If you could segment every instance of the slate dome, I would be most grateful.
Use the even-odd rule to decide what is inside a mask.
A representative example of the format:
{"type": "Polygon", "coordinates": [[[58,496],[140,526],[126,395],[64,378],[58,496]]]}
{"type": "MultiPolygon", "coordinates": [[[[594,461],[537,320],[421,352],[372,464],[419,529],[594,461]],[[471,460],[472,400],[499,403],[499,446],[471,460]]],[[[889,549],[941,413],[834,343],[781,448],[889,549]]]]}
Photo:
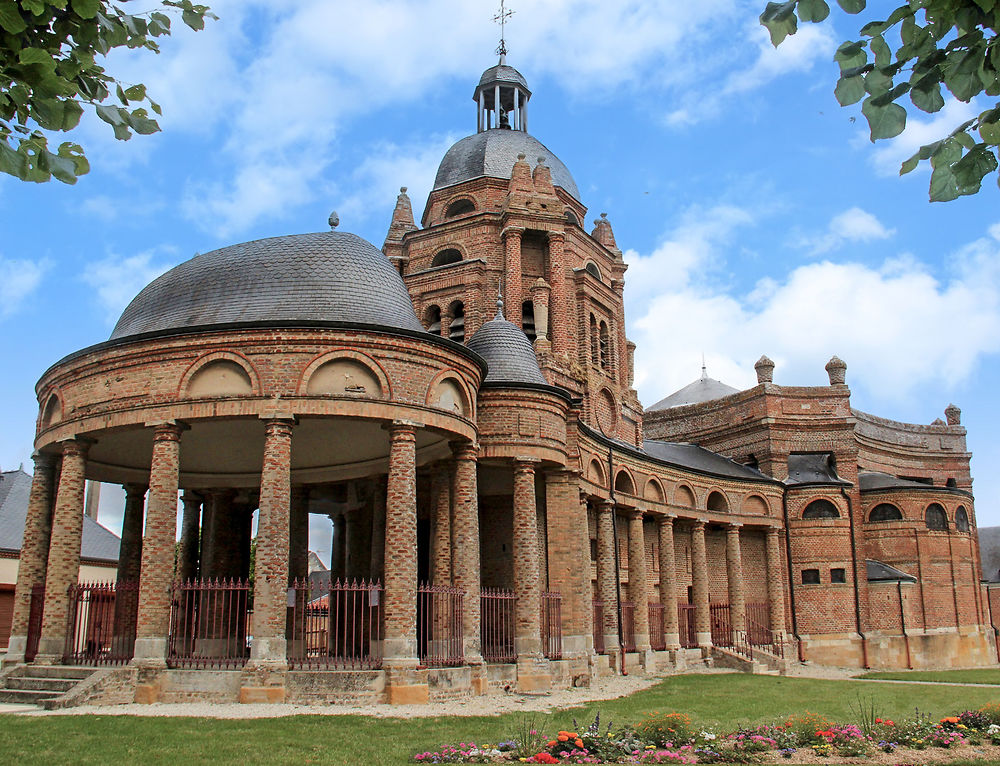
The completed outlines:
{"type": "Polygon", "coordinates": [[[483,384],[523,383],[543,385],[549,385],[539,367],[535,353],[530,341],[521,329],[498,314],[495,318],[483,324],[468,341],[467,347],[478,354],[487,362],[488,371],[483,384]]]}
{"type": "Polygon", "coordinates": [[[111,335],[112,340],[158,331],[194,329],[204,326],[301,322],[308,323],[347,323],[423,332],[402,278],[382,252],[365,239],[346,232],[329,231],[268,238],[234,245],[197,255],[154,280],[137,295],[123,313],[111,335]]]}
{"type": "Polygon", "coordinates": [[[453,145],[445,154],[439,166],[434,185],[435,190],[480,177],[509,179],[519,154],[524,154],[528,162],[533,166],[539,157],[543,157],[546,165],[550,168],[553,184],[562,188],[576,200],[580,199],[578,188],[571,174],[561,160],[539,141],[525,131],[497,128],[480,132],[462,139],[453,145]]]}

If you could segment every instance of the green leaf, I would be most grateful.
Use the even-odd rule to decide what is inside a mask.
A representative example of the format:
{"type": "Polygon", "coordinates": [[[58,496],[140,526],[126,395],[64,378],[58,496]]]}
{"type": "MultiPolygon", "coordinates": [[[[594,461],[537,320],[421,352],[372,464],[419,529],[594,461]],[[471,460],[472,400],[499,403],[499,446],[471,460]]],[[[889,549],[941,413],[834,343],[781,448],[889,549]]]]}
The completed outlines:
{"type": "Polygon", "coordinates": [[[951,167],[961,194],[974,194],[980,190],[983,177],[987,174],[997,169],[998,165],[996,155],[984,144],[977,144],[951,167]]]}
{"type": "Polygon", "coordinates": [[[95,110],[99,118],[114,126],[119,126],[125,124],[125,118],[118,107],[105,105],[97,105],[95,110]]]}
{"type": "Polygon", "coordinates": [[[863,78],[859,77],[841,77],[838,81],[834,92],[838,102],[842,106],[846,106],[859,102],[865,95],[865,87],[863,78]]]}
{"type": "Polygon", "coordinates": [[[186,9],[182,13],[182,21],[193,30],[200,31],[204,28],[204,17],[202,14],[186,9]]]}
{"type": "Polygon", "coordinates": [[[147,135],[160,131],[159,127],[155,120],[149,119],[144,109],[137,109],[132,113],[127,116],[128,123],[138,134],[147,135]]]}
{"type": "Polygon", "coordinates": [[[984,121],[983,115],[980,115],[979,132],[980,137],[985,143],[995,145],[1000,145],[1000,121],[984,121]]]}
{"type": "Polygon", "coordinates": [[[101,8],[100,0],[71,0],[71,5],[74,12],[82,18],[86,19],[90,19],[95,17],[101,8]]]}
{"type": "Polygon", "coordinates": [[[931,176],[929,192],[929,197],[931,202],[941,202],[954,200],[959,196],[958,185],[950,166],[946,165],[934,169],[931,176]]]}
{"type": "Polygon", "coordinates": [[[906,119],[906,110],[894,102],[881,106],[873,104],[870,96],[862,106],[862,111],[868,122],[870,130],[870,138],[872,142],[879,139],[892,138],[900,134],[905,127],[906,119]]]}
{"type": "Polygon", "coordinates": [[[61,128],[62,131],[69,131],[76,127],[79,123],[83,112],[83,108],[77,101],[71,100],[64,101],[64,111],[63,124],[61,128]]]}
{"type": "Polygon", "coordinates": [[[930,113],[938,112],[945,105],[940,88],[940,71],[935,68],[929,73],[912,82],[913,87],[910,95],[912,103],[923,111],[930,113]]]}
{"type": "Polygon", "coordinates": [[[982,83],[978,75],[979,59],[975,51],[967,51],[961,55],[957,62],[952,64],[953,57],[949,57],[945,71],[945,83],[948,88],[957,99],[968,102],[982,91],[982,83]]]}
{"type": "Polygon", "coordinates": [[[27,170],[27,164],[25,155],[13,149],[4,141],[0,141],[0,171],[14,176],[22,180],[26,180],[27,170]]]}
{"type": "Polygon", "coordinates": [[[137,84],[125,89],[124,93],[128,100],[133,101],[140,101],[144,99],[146,95],[146,90],[145,86],[141,84],[137,84]]]}
{"type": "Polygon", "coordinates": [[[875,64],[879,67],[887,67],[891,62],[891,50],[881,35],[874,35],[869,43],[869,47],[875,57],[875,64]]]}
{"type": "Polygon", "coordinates": [[[915,154],[902,163],[899,173],[901,176],[909,173],[917,167],[920,159],[918,154],[915,154]]]}
{"type": "Polygon", "coordinates": [[[812,22],[817,23],[826,19],[830,11],[829,5],[823,0],[799,0],[797,11],[799,19],[805,22],[812,22]]]}
{"type": "Polygon", "coordinates": [[[19,62],[26,65],[33,64],[47,65],[54,69],[55,63],[51,54],[42,49],[33,47],[21,49],[18,55],[19,62]]]}
{"type": "Polygon", "coordinates": [[[850,14],[856,14],[861,12],[865,8],[866,4],[865,0],[838,0],[838,3],[844,11],[850,14]]]}
{"type": "Polygon", "coordinates": [[[759,18],[761,24],[768,29],[772,45],[776,47],[789,35],[795,34],[797,30],[797,20],[794,12],[797,0],[790,0],[789,2],[781,3],[769,2],[759,18]]]}
{"type": "Polygon", "coordinates": [[[882,107],[897,100],[901,96],[911,89],[909,83],[900,83],[887,92],[877,96],[873,96],[872,101],[873,106],[882,107]]]}
{"type": "Polygon", "coordinates": [[[38,123],[42,128],[50,130],[62,130],[65,116],[63,102],[57,99],[41,99],[35,98],[32,103],[31,115],[38,123]]]}
{"type": "Polygon", "coordinates": [[[890,90],[893,86],[893,82],[891,78],[886,76],[881,70],[874,69],[864,78],[865,90],[874,97],[880,96],[890,90]]]}
{"type": "Polygon", "coordinates": [[[972,150],[976,143],[974,139],[968,133],[962,132],[954,134],[954,139],[964,148],[967,150],[972,150]]]}
{"type": "Polygon", "coordinates": [[[867,61],[867,54],[864,41],[857,41],[842,43],[835,53],[834,60],[839,63],[842,72],[847,69],[864,65],[867,61]]]}
{"type": "Polygon", "coordinates": [[[8,33],[17,35],[23,33],[27,28],[27,24],[23,18],[18,8],[16,3],[11,0],[0,0],[0,26],[8,33]]]}

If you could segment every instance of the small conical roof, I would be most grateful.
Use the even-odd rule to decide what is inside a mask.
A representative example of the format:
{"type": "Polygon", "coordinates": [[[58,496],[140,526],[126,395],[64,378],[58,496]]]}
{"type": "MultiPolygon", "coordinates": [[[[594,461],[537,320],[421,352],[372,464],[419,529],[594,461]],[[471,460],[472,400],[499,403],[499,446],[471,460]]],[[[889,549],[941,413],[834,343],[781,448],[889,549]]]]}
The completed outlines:
{"type": "Polygon", "coordinates": [[[478,354],[487,362],[488,370],[484,383],[520,383],[549,385],[541,371],[532,345],[522,329],[504,318],[501,303],[495,318],[485,323],[468,341],[467,347],[478,354]]]}
{"type": "Polygon", "coordinates": [[[649,407],[646,411],[662,410],[680,406],[705,402],[721,398],[740,391],[720,381],[708,377],[705,365],[703,364],[701,377],[649,407]]]}

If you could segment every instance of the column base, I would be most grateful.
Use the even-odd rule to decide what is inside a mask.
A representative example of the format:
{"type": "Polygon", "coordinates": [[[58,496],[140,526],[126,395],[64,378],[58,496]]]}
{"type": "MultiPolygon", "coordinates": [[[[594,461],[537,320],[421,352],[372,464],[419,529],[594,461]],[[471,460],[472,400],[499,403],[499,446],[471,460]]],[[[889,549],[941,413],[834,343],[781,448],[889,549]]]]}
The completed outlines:
{"type": "Polygon", "coordinates": [[[678,632],[670,632],[665,634],[665,645],[667,650],[674,651],[682,649],[678,632]]]}
{"type": "Polygon", "coordinates": [[[429,692],[428,673],[426,669],[420,670],[395,667],[386,670],[386,686],[387,702],[392,705],[427,704],[429,700],[429,692]]]}
{"type": "MultiPolygon", "coordinates": [[[[242,673],[239,694],[239,702],[243,704],[254,704],[281,703],[285,701],[286,695],[286,680],[288,668],[287,663],[284,659],[278,660],[263,660],[251,658],[242,673]]],[[[280,639],[283,644],[285,639],[280,639]]]]}
{"type": "Polygon", "coordinates": [[[136,675],[136,685],[134,693],[134,703],[139,704],[152,704],[159,701],[163,691],[165,664],[163,669],[153,668],[139,668],[136,675]]]}
{"type": "Polygon", "coordinates": [[[135,639],[133,658],[130,664],[140,668],[161,669],[166,667],[167,639],[156,637],[144,637],[135,639]]]}
{"type": "Polygon", "coordinates": [[[3,667],[16,664],[24,664],[27,644],[27,636],[12,636],[9,638],[7,652],[2,662],[3,667]]]}
{"type": "Polygon", "coordinates": [[[697,632],[695,635],[695,641],[699,648],[703,649],[711,649],[713,645],[712,640],[711,632],[697,632]]]}
{"type": "Polygon", "coordinates": [[[62,663],[65,644],[64,638],[55,638],[42,636],[39,640],[38,648],[34,662],[34,664],[41,665],[54,665],[62,663]]]}
{"type": "Polygon", "coordinates": [[[518,691],[525,692],[546,691],[552,688],[552,675],[549,668],[549,661],[539,654],[533,655],[519,655],[517,661],[517,685],[518,691]]]}
{"type": "Polygon", "coordinates": [[[287,670],[287,640],[283,637],[270,637],[264,638],[255,636],[253,642],[250,655],[250,663],[270,666],[283,665],[287,670]]]}
{"type": "Polygon", "coordinates": [[[414,668],[419,665],[416,640],[408,638],[384,638],[383,643],[383,665],[387,668],[391,667],[414,668]]]}
{"type": "Polygon", "coordinates": [[[488,693],[489,686],[489,682],[486,664],[481,660],[477,663],[470,663],[470,682],[473,696],[481,696],[488,693]]]}

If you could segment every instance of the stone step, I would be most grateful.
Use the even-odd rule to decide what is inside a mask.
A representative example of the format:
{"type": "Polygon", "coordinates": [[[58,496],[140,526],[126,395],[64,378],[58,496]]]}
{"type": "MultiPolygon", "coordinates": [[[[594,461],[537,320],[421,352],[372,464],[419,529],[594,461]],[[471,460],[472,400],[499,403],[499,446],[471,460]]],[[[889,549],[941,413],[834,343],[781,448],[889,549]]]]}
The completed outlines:
{"type": "Polygon", "coordinates": [[[52,698],[56,695],[51,691],[25,690],[9,689],[0,689],[0,703],[9,703],[32,704],[39,705],[45,700],[52,698]]]}
{"type": "Polygon", "coordinates": [[[16,673],[19,677],[40,678],[51,678],[85,680],[97,670],[91,667],[68,666],[57,665],[26,665],[16,673]]]}
{"type": "Polygon", "coordinates": [[[42,677],[38,678],[13,676],[7,678],[6,688],[16,690],[29,690],[62,693],[67,691],[80,683],[80,679],[42,677]]]}

